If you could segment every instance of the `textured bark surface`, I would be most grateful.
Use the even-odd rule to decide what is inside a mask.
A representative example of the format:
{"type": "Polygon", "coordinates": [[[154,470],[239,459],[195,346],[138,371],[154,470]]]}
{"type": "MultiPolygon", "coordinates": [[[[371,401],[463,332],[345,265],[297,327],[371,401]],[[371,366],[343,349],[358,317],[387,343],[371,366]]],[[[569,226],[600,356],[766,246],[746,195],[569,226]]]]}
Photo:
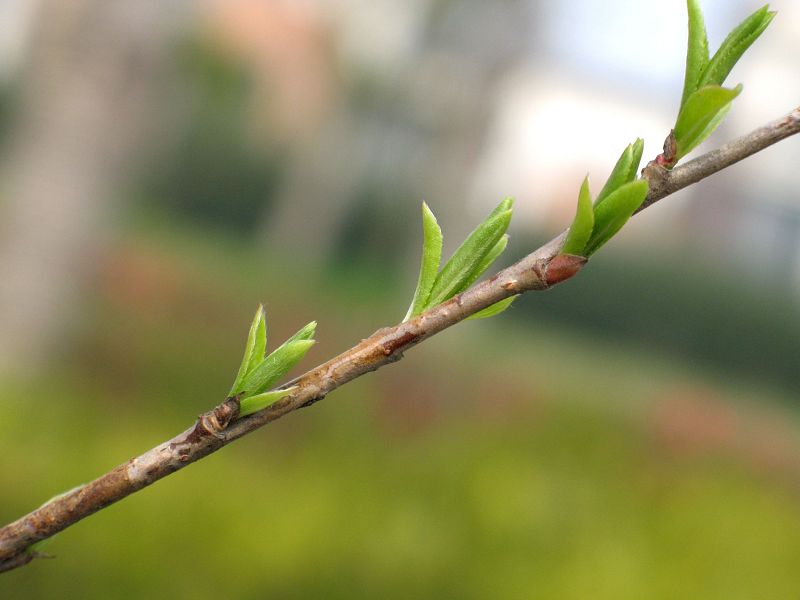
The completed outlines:
{"type": "MultiPolygon", "coordinates": [[[[545,290],[576,275],[586,263],[585,258],[558,254],[566,233],[562,233],[520,261],[452,299],[404,323],[379,330],[352,348],[320,365],[284,386],[297,386],[292,393],[264,411],[236,420],[238,401],[231,398],[199,417],[194,425],[174,438],[118,466],[99,478],[53,499],[41,507],[0,529],[0,572],[23,566],[37,556],[37,552],[27,550],[32,544],[49,537],[99,510],[212,453],[227,444],[295,410],[315,403],[337,388],[362,375],[400,359],[404,352],[428,338],[479,311],[510,296],[534,290],[545,290]]],[[[763,149],[800,131],[800,107],[785,117],[669,172],[654,161],[643,170],[643,174],[652,186],[642,209],[763,149]]]]}

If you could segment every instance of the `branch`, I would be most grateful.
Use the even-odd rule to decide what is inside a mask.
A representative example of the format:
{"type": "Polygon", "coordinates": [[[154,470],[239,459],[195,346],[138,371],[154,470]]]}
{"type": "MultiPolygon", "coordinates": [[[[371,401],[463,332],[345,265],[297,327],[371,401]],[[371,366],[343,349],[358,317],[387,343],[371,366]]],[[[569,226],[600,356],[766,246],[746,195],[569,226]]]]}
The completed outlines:
{"type": "Polygon", "coordinates": [[[800,107],[797,107],[789,114],[724,145],[719,149],[711,151],[668,172],[653,161],[643,169],[643,176],[649,180],[650,192],[637,212],[641,211],[661,199],[718,172],[795,134],[800,130],[800,107]]]}
{"type": "MultiPolygon", "coordinates": [[[[475,313],[513,295],[535,290],[545,290],[575,275],[586,262],[585,258],[558,254],[566,234],[562,233],[520,261],[472,288],[404,323],[379,330],[350,349],[306,373],[283,387],[296,386],[290,394],[264,411],[236,420],[237,401],[229,399],[197,419],[196,423],[184,432],[141,455],[120,465],[93,481],[54,498],[39,508],[0,529],[0,573],[23,565],[40,555],[30,546],[57,533],[103,508],[212,453],[233,441],[289,413],[323,399],[327,394],[357,377],[400,359],[405,351],[475,313]]],[[[800,131],[800,106],[788,115],[670,171],[653,161],[643,171],[643,176],[650,182],[650,191],[640,210],[675,192],[701,180],[800,131]]]]}

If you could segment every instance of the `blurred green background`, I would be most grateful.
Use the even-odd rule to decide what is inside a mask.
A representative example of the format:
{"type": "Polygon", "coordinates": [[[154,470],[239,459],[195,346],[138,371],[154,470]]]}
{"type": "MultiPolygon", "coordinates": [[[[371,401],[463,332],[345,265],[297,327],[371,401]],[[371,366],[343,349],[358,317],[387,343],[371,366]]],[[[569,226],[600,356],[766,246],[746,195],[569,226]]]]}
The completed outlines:
{"type": "MultiPolygon", "coordinates": [[[[419,257],[419,201],[424,197],[440,217],[449,250],[505,194],[517,196],[517,219],[505,263],[518,259],[567,224],[582,176],[590,167],[597,186],[627,141],[647,132],[648,155],[656,153],[679,96],[684,9],[610,1],[604,11],[625,16],[596,38],[562,40],[553,33],[568,25],[582,32],[593,5],[576,1],[572,17],[556,2],[331,2],[102,3],[42,1],[0,4],[10,28],[1,38],[0,371],[0,521],[9,522],[48,499],[175,435],[222,398],[235,374],[252,312],[265,302],[272,347],[311,319],[319,320],[318,342],[302,365],[309,368],[402,317],[412,294],[419,257]],[[618,53],[615,44],[658,17],[665,32],[635,40],[663,49],[662,34],[679,47],[661,70],[618,53]],[[553,107],[568,111],[577,127],[552,136],[553,107]]],[[[800,221],[797,141],[790,142],[646,211],[577,278],[549,292],[524,297],[499,318],[462,324],[413,350],[399,363],[354,381],[309,410],[300,411],[66,530],[46,547],[55,560],[40,560],[0,578],[1,598],[665,598],[793,598],[800,584],[800,369],[800,221]]],[[[781,14],[740,77],[746,84],[759,68],[781,80],[780,94],[753,84],[713,145],[791,109],[800,79],[781,75],[800,14],[795,6],[774,3],[781,14]]],[[[755,5],[708,1],[709,27],[722,32],[755,5]]]]}

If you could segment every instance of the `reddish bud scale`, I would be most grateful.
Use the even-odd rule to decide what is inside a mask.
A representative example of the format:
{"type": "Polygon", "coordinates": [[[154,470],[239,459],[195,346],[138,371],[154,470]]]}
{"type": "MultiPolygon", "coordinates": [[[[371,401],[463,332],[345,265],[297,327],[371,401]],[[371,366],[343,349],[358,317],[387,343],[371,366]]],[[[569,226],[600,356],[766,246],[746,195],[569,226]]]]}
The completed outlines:
{"type": "Polygon", "coordinates": [[[572,277],[579,272],[586,263],[588,259],[586,257],[566,254],[558,254],[547,265],[544,272],[545,274],[544,280],[548,287],[562,282],[572,277]]]}
{"type": "Polygon", "coordinates": [[[674,129],[672,129],[664,142],[663,149],[663,153],[656,157],[655,162],[660,166],[670,169],[674,167],[677,162],[678,158],[677,154],[678,150],[677,145],[677,141],[674,134],[674,129]]]}

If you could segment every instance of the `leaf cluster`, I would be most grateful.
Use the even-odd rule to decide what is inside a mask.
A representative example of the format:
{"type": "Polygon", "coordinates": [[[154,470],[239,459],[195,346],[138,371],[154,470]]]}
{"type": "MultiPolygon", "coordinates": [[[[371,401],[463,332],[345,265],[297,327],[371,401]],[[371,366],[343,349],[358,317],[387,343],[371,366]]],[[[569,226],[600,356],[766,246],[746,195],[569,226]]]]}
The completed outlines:
{"type": "Polygon", "coordinates": [[[313,321],[302,328],[271,353],[266,356],[267,336],[265,312],[263,306],[259,306],[250,328],[243,358],[229,396],[240,396],[240,417],[262,410],[289,394],[294,388],[290,388],[268,391],[275,383],[302,359],[315,342],[313,338],[317,324],[313,321]]]}
{"type": "Polygon", "coordinates": [[[730,109],[732,102],[742,90],[741,84],[731,89],[721,86],[735,65],[747,50],[763,32],[777,13],[769,11],[769,5],[764,6],[749,16],[730,32],[713,57],[709,57],[708,43],[704,19],[698,0],[687,0],[688,14],[688,43],[684,86],[679,113],[674,129],[675,156],[670,158],[671,166],[705,140],[719,125],[730,109]]]}
{"type": "MultiPolygon", "coordinates": [[[[468,289],[495,261],[506,248],[508,241],[507,231],[512,215],[513,198],[506,198],[494,209],[482,223],[475,228],[440,270],[443,240],[441,229],[434,215],[426,203],[422,203],[423,240],[422,257],[417,287],[410,306],[404,319],[406,321],[468,289]]],[[[469,318],[483,318],[493,316],[508,308],[516,296],[497,302],[469,318]]]]}
{"type": "Polygon", "coordinates": [[[579,193],[576,215],[570,227],[561,250],[561,254],[589,257],[612,238],[624,225],[646,198],[649,188],[646,179],[636,179],[644,148],[643,140],[639,139],[626,147],[601,191],[593,202],[591,197],[588,174],[584,180],[579,193]]]}

